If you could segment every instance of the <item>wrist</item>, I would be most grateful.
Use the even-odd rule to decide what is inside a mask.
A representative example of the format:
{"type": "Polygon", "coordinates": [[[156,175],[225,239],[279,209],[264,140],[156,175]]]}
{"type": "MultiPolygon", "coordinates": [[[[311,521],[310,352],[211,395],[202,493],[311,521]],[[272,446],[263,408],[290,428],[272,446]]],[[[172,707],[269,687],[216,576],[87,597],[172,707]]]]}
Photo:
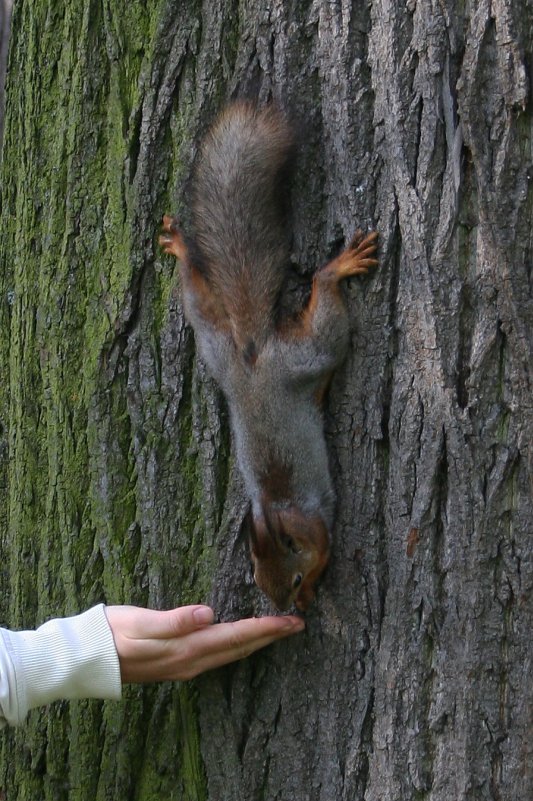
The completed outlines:
{"type": "Polygon", "coordinates": [[[5,629],[2,633],[14,668],[15,682],[14,714],[17,718],[16,722],[22,721],[30,709],[60,699],[89,698],[118,699],[121,694],[120,669],[112,634],[102,604],[76,616],[48,621],[35,631],[10,632],[5,629]]]}

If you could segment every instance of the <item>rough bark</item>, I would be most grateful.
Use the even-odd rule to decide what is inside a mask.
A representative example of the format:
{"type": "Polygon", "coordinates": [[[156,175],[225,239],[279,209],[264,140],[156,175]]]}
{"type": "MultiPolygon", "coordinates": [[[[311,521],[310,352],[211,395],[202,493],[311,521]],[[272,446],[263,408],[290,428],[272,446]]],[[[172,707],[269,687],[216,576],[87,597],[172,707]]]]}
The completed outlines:
{"type": "Polygon", "coordinates": [[[332,560],[302,636],[190,684],[126,690],[123,704],[71,703],[32,713],[25,727],[2,736],[0,786],[13,799],[181,799],[297,801],[520,800],[533,797],[532,566],[532,163],[530,74],[533,9],[527,0],[482,0],[476,3],[316,2],[170,3],[18,0],[14,10],[2,179],[0,347],[2,622],[26,627],[102,600],[164,606],[207,600],[223,619],[268,611],[253,584],[240,526],[247,506],[232,458],[226,413],[219,394],[195,356],[193,338],[183,319],[176,270],[155,248],[162,212],[188,213],[186,187],[198,137],[226,99],[236,94],[275,99],[292,113],[302,133],[292,186],[294,260],[308,276],[359,226],[380,230],[380,268],[371,279],[354,280],[346,290],[354,331],[349,358],[330,389],[326,427],[339,502],[332,560]]]}
{"type": "Polygon", "coordinates": [[[11,7],[12,3],[11,0],[0,0],[0,153],[2,144],[3,132],[4,89],[9,36],[11,7]]]}

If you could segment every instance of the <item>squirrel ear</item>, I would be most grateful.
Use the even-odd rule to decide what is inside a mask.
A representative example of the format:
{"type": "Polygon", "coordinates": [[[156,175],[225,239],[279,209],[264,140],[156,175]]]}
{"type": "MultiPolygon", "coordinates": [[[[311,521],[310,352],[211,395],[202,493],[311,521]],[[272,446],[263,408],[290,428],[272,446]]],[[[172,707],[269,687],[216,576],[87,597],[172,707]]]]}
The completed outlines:
{"type": "Polygon", "coordinates": [[[287,552],[295,547],[291,537],[286,535],[283,524],[282,516],[264,505],[261,510],[261,514],[256,515],[250,514],[250,541],[255,556],[261,558],[272,556],[277,551],[287,552]]]}
{"type": "Polygon", "coordinates": [[[270,534],[266,520],[263,515],[253,515],[250,511],[249,516],[249,526],[250,542],[253,553],[255,557],[262,558],[267,554],[271,540],[270,534]]]}
{"type": "Polygon", "coordinates": [[[283,512],[276,511],[263,506],[263,513],[267,535],[270,539],[270,545],[275,547],[279,551],[287,553],[292,550],[299,547],[295,544],[291,535],[286,532],[283,512]]]}
{"type": "Polygon", "coordinates": [[[251,508],[246,514],[243,519],[240,532],[242,537],[243,536],[248,539],[253,549],[256,540],[255,530],[254,526],[253,517],[251,508]]]}

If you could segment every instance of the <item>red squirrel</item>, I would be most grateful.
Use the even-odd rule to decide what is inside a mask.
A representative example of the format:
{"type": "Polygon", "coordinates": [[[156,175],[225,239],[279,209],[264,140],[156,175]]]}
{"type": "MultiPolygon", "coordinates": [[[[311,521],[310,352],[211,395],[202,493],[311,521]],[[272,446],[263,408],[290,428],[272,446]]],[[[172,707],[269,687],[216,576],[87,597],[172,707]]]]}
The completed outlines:
{"type": "Polygon", "coordinates": [[[294,139],[284,115],[271,105],[260,109],[251,103],[239,101],[228,106],[217,119],[201,145],[193,176],[191,227],[187,236],[181,233],[176,219],[165,215],[160,243],[165,253],[173,254],[180,262],[184,311],[194,330],[198,351],[227,399],[237,459],[251,503],[250,542],[255,581],[280,611],[294,604],[304,611],[314,598],[314,585],[328,562],[335,501],[323,428],[322,401],[333,372],[347,352],[349,333],[348,317],[339,286],[343,278],[364,273],[378,262],[373,257],[378,233],[356,233],[347,249],[315,273],[308,303],[297,317],[282,314],[279,305],[289,261],[289,244],[280,187],[294,139]]]}

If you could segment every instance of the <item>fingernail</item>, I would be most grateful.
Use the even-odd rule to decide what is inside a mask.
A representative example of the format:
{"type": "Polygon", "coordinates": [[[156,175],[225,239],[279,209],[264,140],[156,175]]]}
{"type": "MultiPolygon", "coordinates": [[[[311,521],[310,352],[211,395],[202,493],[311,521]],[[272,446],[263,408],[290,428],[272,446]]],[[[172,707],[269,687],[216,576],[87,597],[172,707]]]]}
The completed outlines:
{"type": "Polygon", "coordinates": [[[208,624],[212,623],[214,618],[214,614],[212,609],[208,607],[199,607],[193,611],[193,618],[196,624],[201,625],[208,624]]]}
{"type": "Polygon", "coordinates": [[[300,618],[296,618],[292,617],[286,619],[286,628],[292,630],[296,632],[303,630],[305,628],[305,624],[304,620],[300,618]]]}

